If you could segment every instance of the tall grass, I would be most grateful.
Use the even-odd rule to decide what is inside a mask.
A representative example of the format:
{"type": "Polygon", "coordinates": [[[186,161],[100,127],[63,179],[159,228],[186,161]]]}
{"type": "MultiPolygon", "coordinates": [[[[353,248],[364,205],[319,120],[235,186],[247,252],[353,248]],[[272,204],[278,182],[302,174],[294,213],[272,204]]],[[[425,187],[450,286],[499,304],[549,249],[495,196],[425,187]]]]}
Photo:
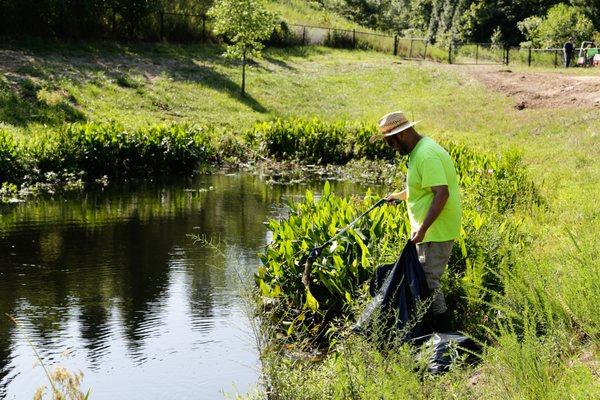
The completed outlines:
{"type": "MultiPolygon", "coordinates": [[[[47,393],[46,386],[42,386],[37,389],[33,397],[34,400],[42,400],[46,399],[55,400],[87,400],[90,398],[91,388],[85,394],[81,390],[81,386],[83,378],[83,372],[74,373],[61,366],[58,366],[51,370],[48,367],[25,331],[22,331],[27,343],[32,350],[37,360],[42,367],[50,385],[50,397],[45,396],[47,393]]],[[[6,315],[20,331],[22,329],[20,324],[16,318],[7,314],[6,315]]]]}

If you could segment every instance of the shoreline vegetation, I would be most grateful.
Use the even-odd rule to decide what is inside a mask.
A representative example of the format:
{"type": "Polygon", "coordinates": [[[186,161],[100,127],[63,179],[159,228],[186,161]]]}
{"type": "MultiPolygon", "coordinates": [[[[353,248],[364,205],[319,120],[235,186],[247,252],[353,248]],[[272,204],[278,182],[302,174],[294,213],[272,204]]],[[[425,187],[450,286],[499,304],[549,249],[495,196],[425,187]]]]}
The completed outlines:
{"type": "Polygon", "coordinates": [[[0,129],[0,180],[2,184],[0,195],[4,201],[14,201],[32,194],[79,190],[90,184],[105,186],[114,180],[141,179],[173,175],[191,175],[224,169],[258,171],[270,178],[270,182],[299,182],[313,177],[378,182],[385,177],[389,180],[391,175],[385,171],[393,160],[393,154],[383,148],[382,143],[372,144],[367,142],[375,128],[360,124],[326,123],[314,120],[278,120],[256,124],[252,129],[239,133],[233,133],[207,126],[183,125],[157,125],[149,128],[127,129],[114,123],[104,124],[70,124],[56,131],[16,138],[10,131],[0,129]],[[366,164],[375,169],[366,175],[362,168],[366,164]]]}

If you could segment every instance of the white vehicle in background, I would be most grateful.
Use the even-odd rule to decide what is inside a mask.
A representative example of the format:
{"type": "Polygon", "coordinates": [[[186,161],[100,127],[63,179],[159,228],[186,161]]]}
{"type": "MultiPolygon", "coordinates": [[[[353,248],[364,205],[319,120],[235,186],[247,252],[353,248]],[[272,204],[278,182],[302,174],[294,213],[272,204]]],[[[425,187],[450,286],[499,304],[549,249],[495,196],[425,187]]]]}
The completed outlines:
{"type": "Polygon", "coordinates": [[[577,62],[577,66],[585,67],[592,66],[596,66],[600,67],[600,49],[596,47],[593,42],[589,41],[583,41],[580,47],[577,62]]]}

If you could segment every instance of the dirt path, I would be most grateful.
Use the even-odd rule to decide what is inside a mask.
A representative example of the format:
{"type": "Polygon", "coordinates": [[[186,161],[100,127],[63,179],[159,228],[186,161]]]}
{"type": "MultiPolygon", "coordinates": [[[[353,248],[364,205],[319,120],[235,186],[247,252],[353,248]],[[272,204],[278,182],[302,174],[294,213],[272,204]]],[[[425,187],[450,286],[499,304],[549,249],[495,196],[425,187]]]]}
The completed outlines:
{"type": "Polygon", "coordinates": [[[485,67],[456,66],[461,72],[470,78],[481,82],[490,89],[504,93],[515,100],[515,108],[521,109],[530,108],[591,108],[600,107],[600,74],[594,74],[593,70],[589,76],[579,75],[568,75],[561,73],[512,71],[508,69],[485,67]]]}

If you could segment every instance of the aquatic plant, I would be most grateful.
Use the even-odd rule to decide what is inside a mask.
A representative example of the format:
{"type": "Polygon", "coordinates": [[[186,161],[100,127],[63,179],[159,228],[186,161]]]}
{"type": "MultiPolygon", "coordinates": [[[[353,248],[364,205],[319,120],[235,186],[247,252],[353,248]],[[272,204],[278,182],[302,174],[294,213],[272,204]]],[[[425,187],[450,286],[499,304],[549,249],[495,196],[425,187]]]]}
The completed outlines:
{"type": "MultiPolygon", "coordinates": [[[[397,207],[383,207],[371,213],[324,251],[314,264],[309,291],[303,287],[300,276],[309,251],[325,241],[376,201],[377,197],[368,194],[363,200],[341,198],[332,193],[326,183],[321,197],[317,198],[309,191],[302,203],[290,204],[290,216],[282,221],[272,220],[267,224],[273,234],[272,242],[261,256],[261,265],[256,275],[258,288],[267,301],[267,313],[282,335],[291,340],[306,339],[323,339],[326,331],[335,329],[333,322],[336,318],[352,318],[351,306],[365,294],[367,281],[378,264],[391,261],[396,257],[409,234],[410,226],[403,203],[397,207]]],[[[486,333],[479,325],[489,319],[490,308],[484,305],[493,294],[502,291],[501,273],[514,267],[517,252],[531,242],[519,228],[520,218],[514,218],[519,209],[529,209],[542,203],[534,185],[530,183],[515,154],[499,159],[489,155],[478,154],[461,145],[451,144],[448,148],[456,163],[463,192],[463,229],[454,247],[444,285],[450,307],[454,312],[455,327],[467,328],[480,337],[486,333]]],[[[405,166],[398,163],[397,174],[403,174],[405,166]]]]}

